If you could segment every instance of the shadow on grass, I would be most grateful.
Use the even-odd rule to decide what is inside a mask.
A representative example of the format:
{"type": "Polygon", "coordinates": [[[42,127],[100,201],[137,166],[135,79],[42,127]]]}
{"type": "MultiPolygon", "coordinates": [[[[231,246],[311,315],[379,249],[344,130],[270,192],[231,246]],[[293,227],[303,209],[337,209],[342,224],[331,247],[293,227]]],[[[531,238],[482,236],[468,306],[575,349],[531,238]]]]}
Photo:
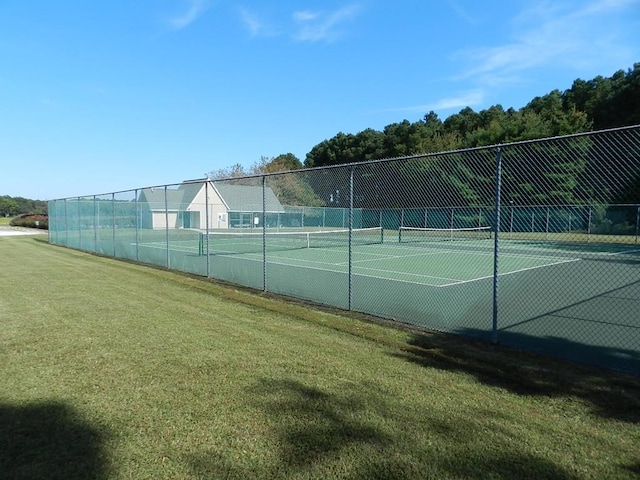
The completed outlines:
{"type": "Polygon", "coordinates": [[[60,403],[45,403],[23,406],[17,406],[0,404],[0,477],[4,480],[40,479],[44,480],[103,479],[107,477],[107,468],[101,446],[103,435],[99,429],[89,424],[74,410],[60,403]]]}
{"type": "MultiPolygon", "coordinates": [[[[285,380],[263,380],[256,387],[256,397],[259,401],[259,406],[264,409],[281,429],[277,432],[281,461],[286,465],[297,467],[312,465],[331,455],[335,455],[351,445],[371,445],[381,449],[392,440],[384,432],[362,421],[361,413],[369,408],[367,398],[347,393],[343,396],[331,395],[317,388],[306,386],[299,381],[285,380]]],[[[378,404],[377,409],[384,407],[378,404]]]]}
{"type": "Polygon", "coordinates": [[[388,393],[374,385],[352,385],[346,391],[330,394],[317,387],[312,387],[292,379],[262,379],[248,393],[250,401],[266,414],[265,421],[271,431],[267,441],[275,455],[257,458],[247,451],[245,457],[230,454],[220,449],[193,456],[189,459],[195,475],[200,479],[218,478],[240,479],[253,478],[271,479],[298,478],[329,478],[390,480],[440,478],[466,478],[476,480],[490,478],[552,478],[562,480],[574,480],[578,478],[550,461],[522,451],[519,444],[504,443],[497,452],[482,441],[485,427],[472,420],[443,418],[431,413],[424,405],[407,404],[408,411],[388,403],[388,393]],[[407,421],[420,423],[416,438],[416,425],[407,425],[407,421]]]}
{"type": "MultiPolygon", "coordinates": [[[[589,405],[593,413],[605,418],[634,423],[640,423],[640,378],[589,367],[513,350],[503,346],[495,346],[486,341],[464,339],[449,335],[433,335],[414,333],[399,356],[411,362],[425,367],[442,369],[472,375],[484,384],[499,387],[520,395],[532,395],[554,397],[563,396],[577,398],[589,405]]],[[[552,350],[564,353],[565,358],[568,352],[589,354],[599,347],[588,346],[562,338],[540,338],[517,333],[500,332],[502,343],[523,348],[545,342],[544,349],[547,353],[552,350]]],[[[487,331],[465,329],[455,332],[466,337],[487,338],[487,331]]],[[[595,352],[601,355],[612,355],[620,352],[595,352]]]]}

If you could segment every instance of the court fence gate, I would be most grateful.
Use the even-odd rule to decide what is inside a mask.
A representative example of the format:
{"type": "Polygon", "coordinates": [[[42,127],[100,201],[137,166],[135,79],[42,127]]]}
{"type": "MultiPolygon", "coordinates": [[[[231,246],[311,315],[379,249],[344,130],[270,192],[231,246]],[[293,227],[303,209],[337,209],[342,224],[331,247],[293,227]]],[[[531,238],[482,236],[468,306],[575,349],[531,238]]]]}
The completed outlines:
{"type": "Polygon", "coordinates": [[[587,364],[640,374],[640,125],[596,132],[485,147],[229,179],[204,179],[97,195],[59,199],[48,202],[50,243],[191,273],[335,307],[366,313],[429,329],[463,335],[587,364]]]}

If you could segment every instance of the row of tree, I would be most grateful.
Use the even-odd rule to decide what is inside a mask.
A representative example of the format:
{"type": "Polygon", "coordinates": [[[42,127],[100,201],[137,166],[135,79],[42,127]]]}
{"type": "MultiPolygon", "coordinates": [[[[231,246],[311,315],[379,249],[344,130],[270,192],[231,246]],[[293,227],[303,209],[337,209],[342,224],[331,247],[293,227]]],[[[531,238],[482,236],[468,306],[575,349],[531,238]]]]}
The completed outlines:
{"type": "MultiPolygon", "coordinates": [[[[576,80],[571,88],[563,92],[556,90],[534,99],[521,109],[504,109],[500,104],[478,112],[466,108],[442,121],[433,111],[417,122],[404,121],[389,125],[381,131],[367,129],[356,134],[339,133],[313,147],[303,163],[291,153],[271,158],[264,157],[247,170],[240,165],[212,172],[210,176],[215,179],[297,170],[303,167],[323,167],[438,152],[456,151],[469,148],[572,134],[640,123],[640,62],[626,72],[620,71],[608,78],[599,76],[590,81],[576,80]]],[[[473,158],[459,154],[438,156],[422,161],[365,166],[357,168],[354,205],[360,207],[466,206],[491,204],[493,200],[493,153],[473,158]]],[[[511,160],[511,170],[505,173],[503,189],[505,200],[519,204],[576,204],[596,201],[640,203],[640,179],[629,178],[629,185],[615,185],[619,178],[610,178],[606,198],[597,198],[596,190],[603,190],[602,179],[608,172],[607,158],[592,158],[589,144],[566,145],[564,153],[550,150],[541,153],[543,161],[533,161],[525,155],[518,160],[511,160]]],[[[349,181],[344,171],[334,170],[330,172],[314,170],[302,175],[292,174],[268,177],[268,183],[283,204],[315,206],[347,206],[349,181]]]]}
{"type": "Polygon", "coordinates": [[[12,217],[24,214],[45,214],[47,211],[47,204],[45,201],[28,199],[20,197],[0,196],[0,216],[5,217],[12,217]]]}
{"type": "Polygon", "coordinates": [[[640,124],[640,62],[627,71],[619,71],[609,78],[599,76],[590,81],[576,80],[570,89],[563,92],[555,90],[541,97],[537,97],[519,110],[511,108],[505,110],[500,104],[478,112],[468,107],[442,121],[432,110],[417,122],[404,121],[388,125],[381,131],[367,129],[356,134],[339,133],[332,138],[317,144],[306,156],[304,167],[315,167],[460,149],[557,136],[622,126],[640,124]]]}

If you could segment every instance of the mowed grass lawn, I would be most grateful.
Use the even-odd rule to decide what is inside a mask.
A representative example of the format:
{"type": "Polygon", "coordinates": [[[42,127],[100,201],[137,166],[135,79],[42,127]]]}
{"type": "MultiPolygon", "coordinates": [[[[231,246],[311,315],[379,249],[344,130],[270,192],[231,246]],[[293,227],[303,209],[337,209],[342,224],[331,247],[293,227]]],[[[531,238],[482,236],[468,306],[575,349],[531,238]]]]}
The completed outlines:
{"type": "Polygon", "coordinates": [[[638,478],[640,471],[640,383],[637,378],[584,368],[453,337],[401,330],[361,318],[216,284],[207,280],[95,256],[46,244],[45,238],[0,237],[0,363],[2,374],[0,393],[0,477],[4,479],[286,479],[573,479],[638,478]]]}

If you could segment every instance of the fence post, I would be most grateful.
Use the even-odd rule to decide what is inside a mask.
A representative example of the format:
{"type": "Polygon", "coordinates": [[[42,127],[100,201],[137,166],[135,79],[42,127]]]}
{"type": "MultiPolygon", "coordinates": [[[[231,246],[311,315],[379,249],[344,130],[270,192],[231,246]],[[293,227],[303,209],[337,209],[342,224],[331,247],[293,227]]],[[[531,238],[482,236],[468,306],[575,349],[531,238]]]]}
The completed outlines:
{"type": "Polygon", "coordinates": [[[139,237],[140,233],[139,230],[141,221],[138,202],[138,189],[135,189],[134,193],[135,197],[135,210],[136,214],[135,223],[136,224],[135,229],[135,233],[136,255],[136,261],[139,261],[139,245],[140,241],[139,237]]]}
{"type": "Polygon", "coordinates": [[[164,196],[165,218],[165,230],[166,252],[166,264],[167,268],[170,268],[170,256],[169,233],[169,221],[168,204],[167,191],[167,187],[165,184],[164,189],[164,196]]]}
{"type": "Polygon", "coordinates": [[[203,248],[205,248],[206,258],[206,274],[207,278],[210,277],[210,266],[209,243],[209,239],[210,219],[209,194],[208,190],[209,180],[208,175],[205,181],[205,234],[206,242],[203,248]]]}
{"type": "Polygon", "coordinates": [[[77,197],[76,202],[78,228],[79,248],[82,250],[83,245],[82,240],[82,231],[81,222],[82,224],[81,215],[81,206],[80,197],[77,197]]]}
{"type": "Polygon", "coordinates": [[[116,244],[116,223],[115,200],[115,193],[111,193],[112,211],[112,233],[113,253],[113,257],[117,259],[116,244]]]}
{"type": "Polygon", "coordinates": [[[69,247],[69,230],[68,217],[67,204],[67,200],[65,197],[64,202],[64,210],[65,230],[65,246],[69,247]]]}
{"type": "Polygon", "coordinates": [[[497,147],[496,154],[495,189],[494,214],[494,255],[493,288],[493,308],[492,329],[491,340],[494,345],[498,343],[498,271],[499,261],[499,242],[501,197],[501,178],[502,156],[500,147],[497,147]]]}
{"type": "Polygon", "coordinates": [[[267,221],[266,204],[266,176],[262,176],[262,223],[263,253],[263,291],[267,292],[267,234],[266,225],[267,221]]]}
{"type": "Polygon", "coordinates": [[[94,194],[93,199],[93,203],[94,217],[93,221],[94,239],[94,247],[93,251],[96,252],[98,251],[98,235],[97,231],[99,224],[98,213],[97,206],[96,197],[94,194]]]}
{"type": "Polygon", "coordinates": [[[353,250],[352,246],[353,226],[353,205],[354,183],[354,169],[353,165],[350,165],[349,170],[349,201],[348,224],[348,311],[352,310],[352,297],[353,293],[352,288],[352,260],[353,250]]]}

